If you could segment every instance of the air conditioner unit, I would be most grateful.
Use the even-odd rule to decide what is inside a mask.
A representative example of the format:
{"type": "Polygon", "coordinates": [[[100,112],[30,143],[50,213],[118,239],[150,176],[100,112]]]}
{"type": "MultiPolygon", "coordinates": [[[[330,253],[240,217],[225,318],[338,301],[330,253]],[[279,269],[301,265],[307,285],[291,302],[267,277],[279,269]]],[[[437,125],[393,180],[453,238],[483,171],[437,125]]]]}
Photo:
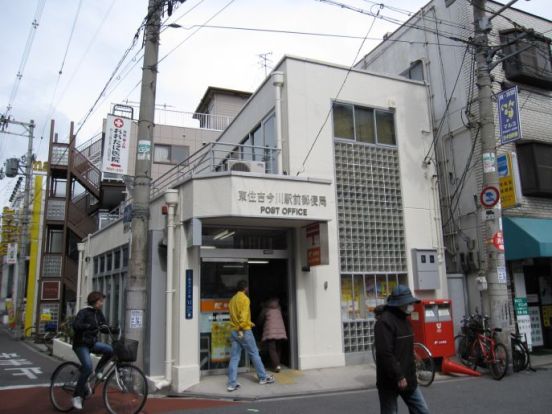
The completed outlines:
{"type": "Polygon", "coordinates": [[[227,160],[227,170],[230,171],[246,172],[257,173],[265,173],[266,169],[265,162],[257,161],[233,160],[227,160]]]}

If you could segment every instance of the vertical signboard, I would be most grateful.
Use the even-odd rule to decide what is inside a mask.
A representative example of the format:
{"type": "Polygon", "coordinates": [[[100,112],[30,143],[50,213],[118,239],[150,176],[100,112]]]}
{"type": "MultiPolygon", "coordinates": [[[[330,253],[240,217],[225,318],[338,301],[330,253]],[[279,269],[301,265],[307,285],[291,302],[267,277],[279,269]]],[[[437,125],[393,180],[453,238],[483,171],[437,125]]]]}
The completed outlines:
{"type": "Polygon", "coordinates": [[[305,252],[306,266],[310,268],[310,267],[329,264],[329,252],[328,233],[327,222],[318,222],[309,225],[304,228],[304,240],[305,252]]]}
{"type": "Polygon", "coordinates": [[[185,278],[186,278],[185,283],[185,319],[193,319],[193,270],[187,268],[185,278]]]}
{"type": "Polygon", "coordinates": [[[129,150],[131,127],[131,120],[127,118],[112,115],[108,115],[106,121],[105,135],[102,168],[102,172],[121,175],[126,175],[128,172],[128,166],[129,150]]]}
{"type": "Polygon", "coordinates": [[[18,244],[16,243],[9,243],[7,247],[7,251],[6,262],[8,264],[16,264],[17,262],[17,256],[18,244]]]}
{"type": "Polygon", "coordinates": [[[516,141],[522,138],[522,134],[520,120],[518,96],[518,91],[517,86],[500,92],[497,96],[497,106],[499,126],[499,135],[501,144],[504,144],[516,141]]]}
{"type": "Polygon", "coordinates": [[[515,160],[512,153],[507,153],[498,156],[497,160],[499,180],[501,205],[503,209],[515,207],[519,204],[520,199],[519,192],[519,183],[516,172],[514,168],[514,162],[515,160]]]}

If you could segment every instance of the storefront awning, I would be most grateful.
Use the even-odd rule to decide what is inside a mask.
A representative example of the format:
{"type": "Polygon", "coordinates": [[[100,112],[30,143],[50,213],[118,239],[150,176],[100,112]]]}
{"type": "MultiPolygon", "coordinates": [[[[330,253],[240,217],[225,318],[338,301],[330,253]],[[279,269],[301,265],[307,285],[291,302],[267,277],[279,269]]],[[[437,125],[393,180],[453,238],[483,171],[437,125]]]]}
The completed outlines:
{"type": "Polygon", "coordinates": [[[503,217],[503,222],[505,249],[506,260],[520,260],[529,258],[546,257],[552,257],[552,219],[542,219],[519,217],[503,217]]]}

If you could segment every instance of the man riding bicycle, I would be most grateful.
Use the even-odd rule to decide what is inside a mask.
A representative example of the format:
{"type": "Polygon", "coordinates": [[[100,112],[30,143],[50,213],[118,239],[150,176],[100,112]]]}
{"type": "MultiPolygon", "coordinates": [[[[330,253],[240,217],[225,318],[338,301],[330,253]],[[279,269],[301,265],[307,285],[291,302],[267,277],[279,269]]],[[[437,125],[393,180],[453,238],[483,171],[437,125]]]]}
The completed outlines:
{"type": "Polygon", "coordinates": [[[92,372],[92,364],[91,353],[103,354],[95,370],[96,375],[100,374],[102,368],[114,354],[111,345],[97,341],[100,332],[105,333],[109,333],[109,329],[104,315],[101,310],[104,304],[105,294],[95,291],[88,294],[87,301],[88,306],[80,310],[77,314],[73,323],[74,334],[73,343],[73,349],[81,364],[82,368],[75,390],[72,402],[75,409],[82,410],[83,399],[87,394],[86,386],[88,378],[92,372]]]}

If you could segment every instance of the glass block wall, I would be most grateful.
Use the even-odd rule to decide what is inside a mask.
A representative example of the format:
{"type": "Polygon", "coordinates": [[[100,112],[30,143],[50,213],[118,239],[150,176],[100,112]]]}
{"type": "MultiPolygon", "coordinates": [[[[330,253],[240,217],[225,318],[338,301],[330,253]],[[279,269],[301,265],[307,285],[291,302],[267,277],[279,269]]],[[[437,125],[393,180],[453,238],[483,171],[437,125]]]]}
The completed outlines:
{"type": "Polygon", "coordinates": [[[397,147],[369,145],[352,141],[335,140],[336,177],[339,235],[341,279],[341,300],[344,342],[344,350],[347,354],[367,352],[373,344],[374,307],[385,302],[386,297],[398,283],[407,283],[407,265],[398,151],[397,147]]]}

